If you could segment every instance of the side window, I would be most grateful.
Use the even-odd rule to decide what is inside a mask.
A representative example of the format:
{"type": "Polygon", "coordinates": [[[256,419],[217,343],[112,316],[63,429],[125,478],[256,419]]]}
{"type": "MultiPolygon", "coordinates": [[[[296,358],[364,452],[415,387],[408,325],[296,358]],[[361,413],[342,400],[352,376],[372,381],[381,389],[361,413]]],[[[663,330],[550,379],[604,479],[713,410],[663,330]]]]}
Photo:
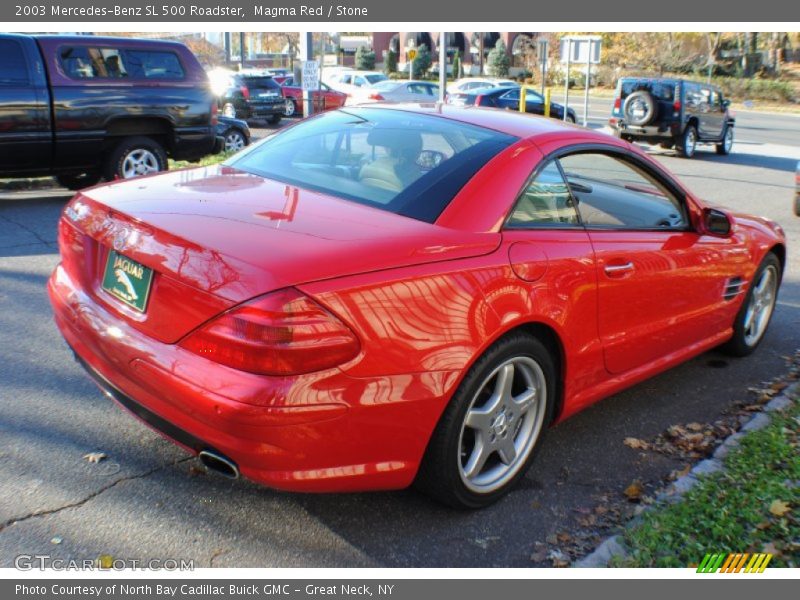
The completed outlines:
{"type": "Polygon", "coordinates": [[[367,82],[366,81],[363,77],[359,76],[354,78],[354,85],[360,87],[364,86],[367,82]]]}
{"type": "Polygon", "coordinates": [[[584,225],[590,228],[623,229],[684,229],[688,222],[682,202],[640,166],[617,157],[597,152],[586,152],[567,156],[559,159],[571,190],[578,203],[578,210],[584,225]]]}
{"type": "Polygon", "coordinates": [[[182,79],[186,76],[177,55],[172,52],[164,51],[132,50],[125,50],[125,62],[131,77],[146,79],[182,79]]]}
{"type": "Polygon", "coordinates": [[[0,86],[14,86],[27,85],[30,83],[27,64],[21,45],[17,41],[11,40],[0,40],[0,57],[2,57],[2,61],[0,61],[0,86]]]}
{"type": "Polygon", "coordinates": [[[519,101],[520,97],[520,93],[518,89],[513,89],[503,94],[503,98],[507,100],[510,100],[519,101]]]}
{"type": "Polygon", "coordinates": [[[556,161],[550,161],[527,186],[517,202],[507,223],[507,227],[514,228],[553,227],[578,226],[580,221],[567,185],[556,161]]]}

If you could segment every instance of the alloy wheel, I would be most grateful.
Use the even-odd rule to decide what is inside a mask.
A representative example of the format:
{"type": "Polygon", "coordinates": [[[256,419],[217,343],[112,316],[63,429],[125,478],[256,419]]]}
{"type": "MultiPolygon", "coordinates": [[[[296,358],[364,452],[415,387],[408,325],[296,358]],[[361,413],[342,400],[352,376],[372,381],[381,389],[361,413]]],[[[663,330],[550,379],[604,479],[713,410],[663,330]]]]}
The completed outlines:
{"type": "Polygon", "coordinates": [[[765,332],[775,305],[777,293],[778,277],[777,269],[772,265],[768,265],[761,273],[752,291],[745,314],[743,327],[745,344],[752,347],[758,343],[765,332]]]}
{"type": "Polygon", "coordinates": [[[473,492],[490,493],[500,488],[513,478],[526,462],[540,435],[546,410],[547,392],[545,375],[539,364],[528,356],[517,356],[502,363],[485,379],[472,399],[464,418],[460,435],[458,463],[460,476],[465,486],[473,492]]]}
{"type": "Polygon", "coordinates": [[[121,176],[126,179],[157,172],[160,170],[159,160],[154,153],[147,149],[141,148],[130,150],[123,160],[121,168],[121,176]]]}
{"type": "Polygon", "coordinates": [[[236,131],[230,131],[225,137],[225,152],[235,152],[240,150],[245,147],[246,143],[244,137],[240,132],[236,131]]]}

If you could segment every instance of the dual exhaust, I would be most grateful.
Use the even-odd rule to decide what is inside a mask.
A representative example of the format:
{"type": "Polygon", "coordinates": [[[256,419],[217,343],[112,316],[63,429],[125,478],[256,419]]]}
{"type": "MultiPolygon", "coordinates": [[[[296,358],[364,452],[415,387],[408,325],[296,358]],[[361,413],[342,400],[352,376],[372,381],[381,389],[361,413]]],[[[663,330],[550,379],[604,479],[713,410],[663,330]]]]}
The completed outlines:
{"type": "Polygon", "coordinates": [[[210,470],[230,479],[237,479],[240,475],[238,467],[236,463],[219,453],[213,450],[203,450],[198,453],[198,456],[203,465],[210,470]]]}

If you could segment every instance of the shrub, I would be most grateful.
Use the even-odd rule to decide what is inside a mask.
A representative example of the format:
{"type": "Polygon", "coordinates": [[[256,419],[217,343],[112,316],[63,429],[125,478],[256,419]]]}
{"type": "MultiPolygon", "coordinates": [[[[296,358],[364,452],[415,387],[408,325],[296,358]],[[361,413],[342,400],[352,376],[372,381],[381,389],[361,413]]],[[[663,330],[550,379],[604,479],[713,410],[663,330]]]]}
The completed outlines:
{"type": "Polygon", "coordinates": [[[457,49],[453,57],[452,66],[452,75],[454,79],[459,79],[461,76],[461,62],[460,53],[457,49]]]}
{"type": "Polygon", "coordinates": [[[397,65],[398,59],[397,55],[394,51],[390,49],[387,53],[383,68],[384,73],[389,76],[397,71],[397,65]]]}
{"type": "Polygon", "coordinates": [[[362,46],[361,46],[356,50],[355,59],[355,66],[357,70],[363,70],[370,71],[375,69],[375,52],[362,46]]]}

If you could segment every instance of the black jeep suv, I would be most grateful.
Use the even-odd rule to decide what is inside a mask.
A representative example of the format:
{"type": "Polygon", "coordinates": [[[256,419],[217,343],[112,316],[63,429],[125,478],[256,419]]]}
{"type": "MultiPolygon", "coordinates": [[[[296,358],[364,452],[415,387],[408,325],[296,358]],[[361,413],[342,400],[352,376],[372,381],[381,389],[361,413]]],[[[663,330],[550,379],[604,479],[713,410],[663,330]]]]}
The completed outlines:
{"type": "Polygon", "coordinates": [[[629,141],[640,140],[649,143],[657,143],[666,148],[674,147],[679,155],[688,158],[693,156],[699,143],[715,144],[717,153],[723,155],[729,154],[733,144],[735,120],[728,111],[730,101],[724,98],[719,88],[712,85],[678,79],[650,78],[621,78],[617,86],[609,125],[617,136],[629,141]]]}

